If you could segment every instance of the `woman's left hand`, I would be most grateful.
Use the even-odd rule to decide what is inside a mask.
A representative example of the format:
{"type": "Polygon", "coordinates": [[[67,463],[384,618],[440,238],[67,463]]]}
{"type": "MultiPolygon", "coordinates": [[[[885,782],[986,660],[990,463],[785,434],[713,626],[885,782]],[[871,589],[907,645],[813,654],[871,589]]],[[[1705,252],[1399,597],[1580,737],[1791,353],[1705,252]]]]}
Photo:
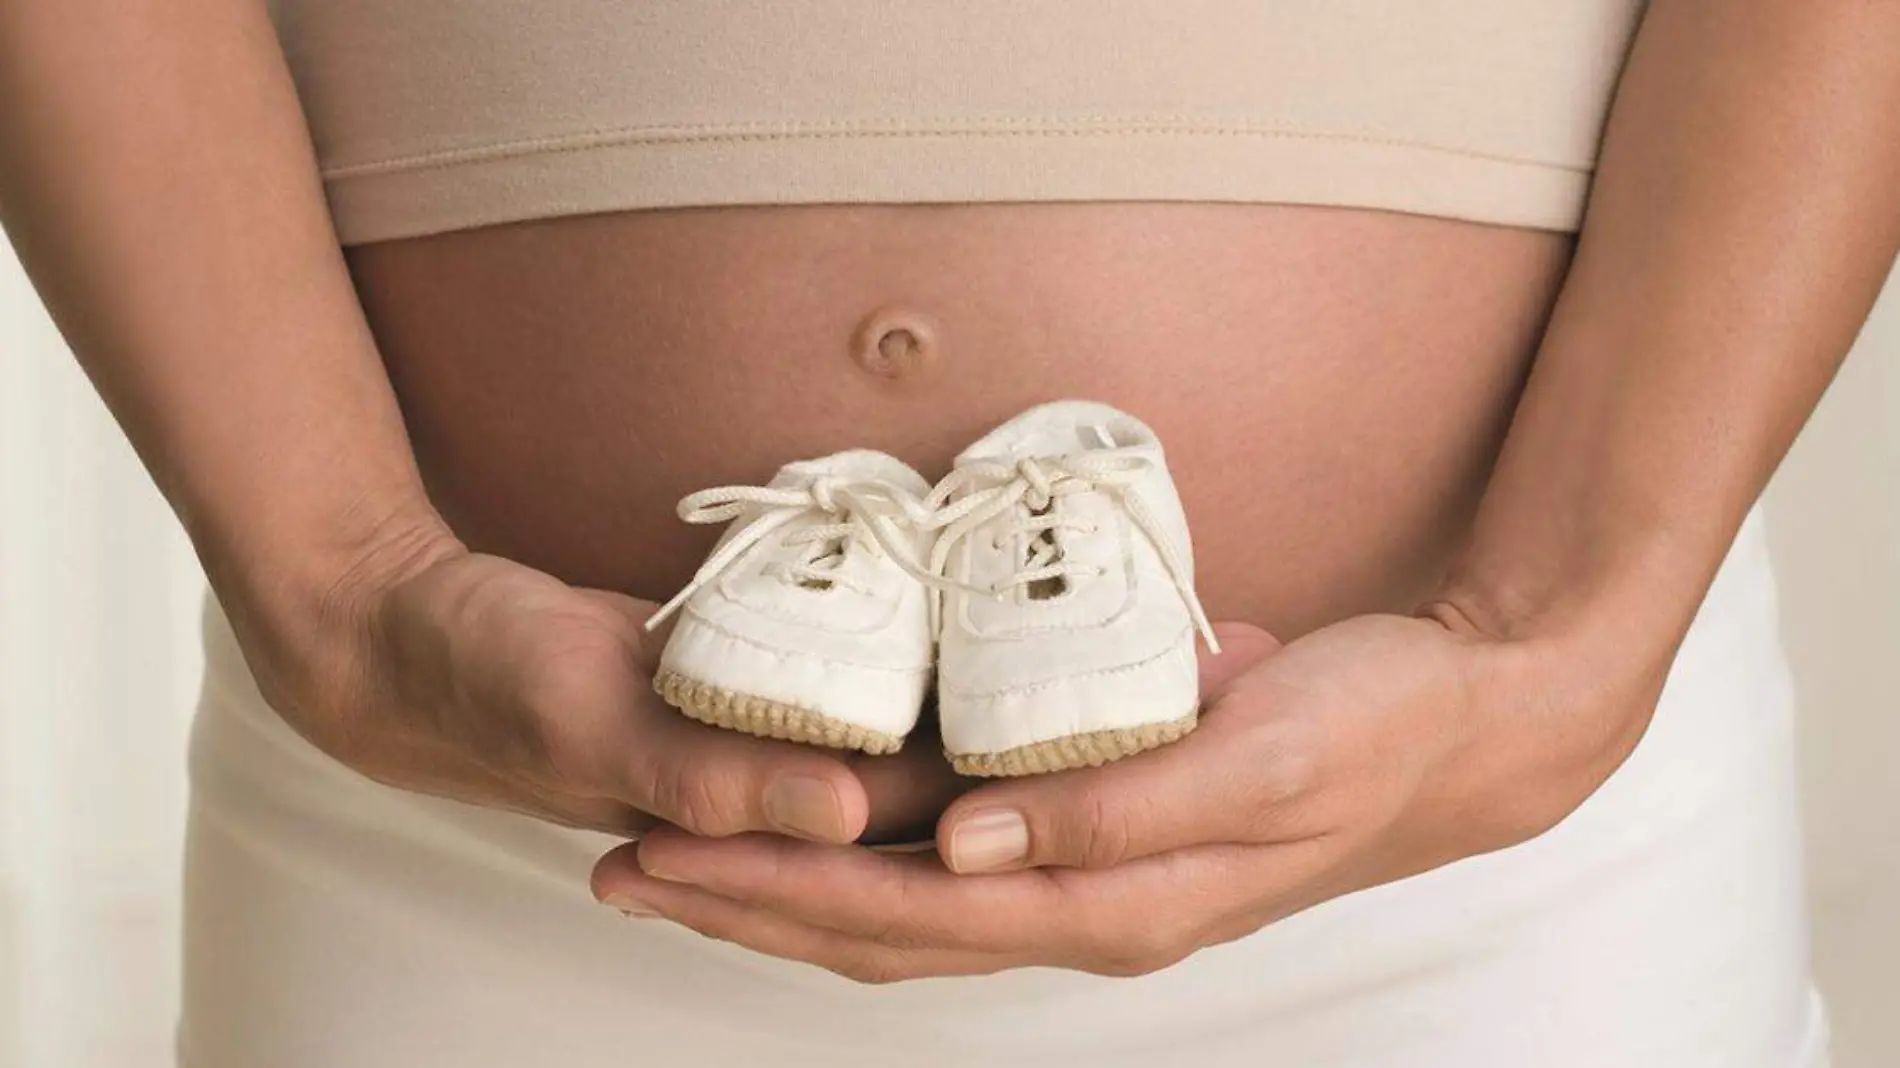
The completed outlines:
{"type": "Polygon", "coordinates": [[[1115,976],[1145,974],[1323,901],[1526,840],[1560,821],[1599,785],[1633,748],[1653,709],[1661,678],[1592,677],[1561,640],[1486,638],[1450,609],[1413,616],[1364,616],[1323,629],[1282,648],[1257,627],[1222,625],[1223,655],[1202,660],[1204,707],[1199,730],[1171,746],[1105,767],[985,785],[958,798],[938,822],[939,855],[895,855],[758,834],[712,841],[667,828],[607,855],[594,872],[596,896],[633,914],[655,914],[709,936],[872,983],[1047,965],[1115,976]]]}

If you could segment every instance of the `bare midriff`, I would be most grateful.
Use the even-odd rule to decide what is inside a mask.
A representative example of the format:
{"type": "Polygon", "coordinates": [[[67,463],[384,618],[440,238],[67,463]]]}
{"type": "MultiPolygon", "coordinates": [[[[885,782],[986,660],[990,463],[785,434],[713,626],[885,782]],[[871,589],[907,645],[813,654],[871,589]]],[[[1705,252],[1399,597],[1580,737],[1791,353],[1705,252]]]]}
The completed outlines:
{"type": "Polygon", "coordinates": [[[886,450],[936,479],[962,446],[1034,402],[1074,397],[1104,400],[1143,418],[1160,433],[1192,524],[1200,591],[1213,617],[1257,621],[1287,638],[1360,611],[1408,611],[1433,589],[1470,523],[1572,247],[1567,236],[1370,211],[1280,205],[1117,204],[767,207],[653,211],[554,219],[357,247],[351,263],[437,504],[470,546],[534,565],[570,582],[663,599],[692,573],[717,531],[682,526],[673,512],[679,496],[714,484],[763,482],[785,462],[858,446],[886,450]]]}

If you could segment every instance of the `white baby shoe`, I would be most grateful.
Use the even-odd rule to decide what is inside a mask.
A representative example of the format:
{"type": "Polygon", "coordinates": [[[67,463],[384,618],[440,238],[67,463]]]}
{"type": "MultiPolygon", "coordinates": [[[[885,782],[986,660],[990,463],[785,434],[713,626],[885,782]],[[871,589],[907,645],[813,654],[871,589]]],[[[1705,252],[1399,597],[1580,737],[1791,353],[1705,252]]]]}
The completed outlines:
{"type": "Polygon", "coordinates": [[[693,494],[680,501],[679,514],[687,523],[731,523],[693,580],[648,622],[649,630],[678,610],[681,617],[663,652],[654,686],[665,700],[698,721],[760,736],[882,754],[896,752],[915,723],[930,682],[933,648],[927,588],[919,579],[926,541],[920,501],[930,487],[912,468],[881,452],[858,450],[786,466],[766,487],[721,487],[693,494]]]}
{"type": "Polygon", "coordinates": [[[1217,642],[1193,590],[1192,553],[1186,519],[1155,434],[1140,421],[1104,404],[1066,400],[1033,408],[989,434],[958,457],[954,470],[925,500],[938,534],[930,569],[943,580],[937,604],[939,713],[946,752],[959,773],[985,776],[1020,775],[1096,765],[1174,741],[1194,729],[1198,709],[1197,630],[1217,652],[1217,642]]]}

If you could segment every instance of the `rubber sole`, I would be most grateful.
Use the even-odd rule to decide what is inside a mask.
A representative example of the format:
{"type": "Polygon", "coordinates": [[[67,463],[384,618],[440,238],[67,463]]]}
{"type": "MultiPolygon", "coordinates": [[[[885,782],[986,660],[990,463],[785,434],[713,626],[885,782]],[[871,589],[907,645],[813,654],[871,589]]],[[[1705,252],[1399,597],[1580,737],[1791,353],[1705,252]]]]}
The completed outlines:
{"type": "Polygon", "coordinates": [[[1052,739],[995,753],[947,754],[956,772],[962,775],[977,777],[1016,777],[1098,766],[1177,741],[1193,731],[1197,724],[1198,711],[1192,711],[1180,719],[1127,728],[1112,729],[1052,739]]]}
{"type": "Polygon", "coordinates": [[[664,670],[654,677],[654,690],[668,703],[695,721],[751,735],[837,749],[855,750],[874,755],[887,755],[900,751],[904,739],[840,720],[815,711],[725,689],[664,670]]]}

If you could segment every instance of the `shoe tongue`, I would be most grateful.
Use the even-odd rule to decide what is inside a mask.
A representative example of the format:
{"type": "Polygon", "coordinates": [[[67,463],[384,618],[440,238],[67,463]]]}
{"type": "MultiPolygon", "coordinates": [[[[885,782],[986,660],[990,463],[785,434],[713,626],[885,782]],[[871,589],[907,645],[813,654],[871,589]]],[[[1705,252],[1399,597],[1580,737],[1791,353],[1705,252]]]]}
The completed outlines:
{"type": "Polygon", "coordinates": [[[885,453],[873,450],[847,450],[829,456],[787,464],[772,481],[771,485],[776,488],[800,485],[813,479],[826,476],[855,480],[884,482],[922,498],[930,490],[929,484],[910,466],[885,453]]]}

